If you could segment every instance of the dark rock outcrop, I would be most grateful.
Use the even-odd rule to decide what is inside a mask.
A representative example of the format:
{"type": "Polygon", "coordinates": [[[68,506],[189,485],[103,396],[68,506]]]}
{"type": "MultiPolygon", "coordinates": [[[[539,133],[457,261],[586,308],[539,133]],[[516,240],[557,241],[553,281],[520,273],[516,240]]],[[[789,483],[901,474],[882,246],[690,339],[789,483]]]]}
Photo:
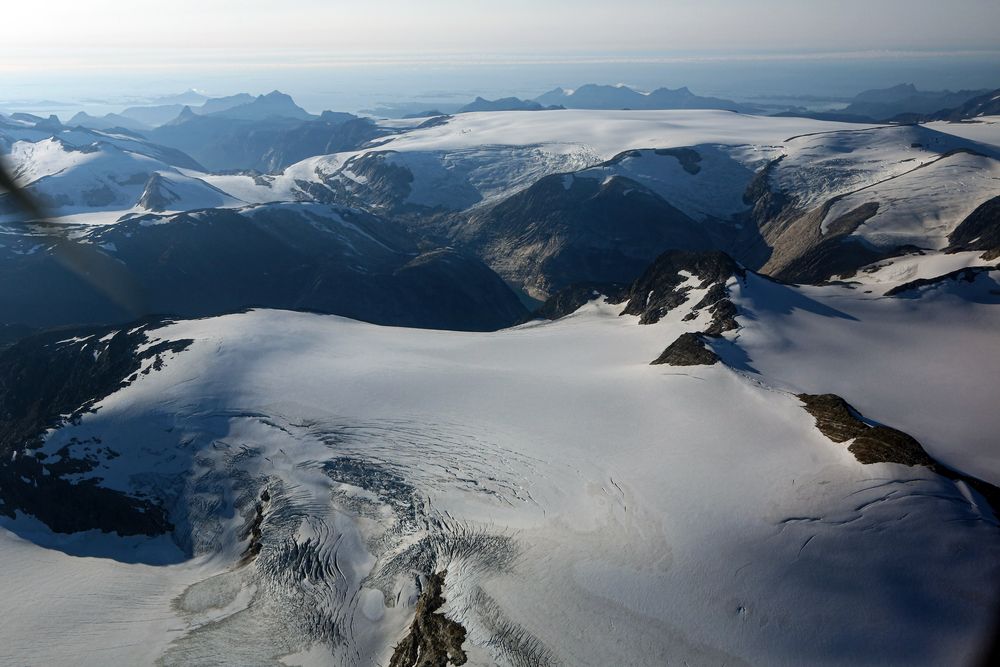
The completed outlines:
{"type": "Polygon", "coordinates": [[[661,353],[659,357],[650,363],[653,365],[667,364],[673,366],[713,365],[719,361],[718,355],[707,347],[700,334],[693,333],[683,333],[661,353]]]}
{"type": "Polygon", "coordinates": [[[952,469],[934,460],[913,437],[899,430],[880,424],[873,424],[841,397],[833,394],[812,395],[800,394],[796,397],[804,403],[804,409],[815,418],[817,428],[833,442],[841,443],[851,441],[848,449],[861,464],[894,463],[910,466],[923,466],[951,480],[963,482],[977,491],[990,505],[995,513],[1000,512],[1000,488],[979,479],[952,469]]]}
{"type": "Polygon", "coordinates": [[[654,149],[654,154],[661,156],[671,156],[676,158],[686,172],[693,175],[698,174],[701,170],[700,164],[702,157],[697,151],[692,148],[686,147],[676,148],[654,149]]]}
{"type": "Polygon", "coordinates": [[[147,332],[153,321],[116,330],[94,329],[53,331],[23,338],[0,354],[0,513],[12,517],[19,511],[35,516],[55,531],[67,533],[95,529],[122,534],[163,534],[171,529],[164,509],[147,499],[138,498],[100,486],[97,478],[69,482],[65,476],[94,470],[101,457],[112,458],[118,455],[95,438],[72,449],[67,445],[51,458],[39,451],[45,431],[77,420],[100,400],[132,382],[140,371],[146,373],[162,369],[165,357],[182,352],[192,341],[182,340],[157,342],[140,351],[140,347],[149,344],[147,332]]]}
{"type": "Polygon", "coordinates": [[[263,546],[262,540],[265,511],[269,504],[271,497],[266,487],[261,493],[258,500],[254,505],[254,511],[252,519],[248,522],[243,533],[243,539],[248,540],[248,544],[239,561],[240,566],[251,563],[259,554],[263,546]]]}
{"type": "Polygon", "coordinates": [[[915,439],[905,433],[880,424],[872,425],[863,420],[863,416],[842,398],[833,394],[812,395],[799,393],[798,398],[805,404],[805,408],[816,420],[816,428],[833,441],[839,443],[853,441],[848,448],[862,464],[889,462],[912,466],[918,465],[933,467],[935,463],[915,439]]]}
{"type": "Polygon", "coordinates": [[[725,283],[734,276],[742,279],[745,275],[745,270],[731,258],[721,251],[700,252],[668,251],[659,256],[630,287],[626,295],[628,301],[622,313],[639,316],[641,324],[657,323],[662,317],[688,300],[688,293],[693,289],[709,289],[705,296],[693,307],[694,311],[709,307],[714,316],[713,324],[707,332],[714,335],[736,328],[735,308],[726,298],[725,283]],[[699,279],[692,284],[684,274],[689,274],[699,279]]]}
{"type": "Polygon", "coordinates": [[[408,634],[395,648],[389,663],[389,667],[444,667],[448,665],[464,665],[467,661],[467,657],[462,647],[466,637],[466,630],[458,623],[449,619],[437,611],[444,603],[442,591],[447,571],[431,574],[423,578],[423,587],[416,606],[415,615],[408,634]]]}
{"type": "Polygon", "coordinates": [[[786,231],[776,247],[769,265],[774,268],[770,275],[787,282],[814,284],[822,282],[835,275],[852,275],[858,268],[897,253],[896,249],[881,251],[873,249],[851,235],[858,227],[877,213],[879,206],[876,202],[868,202],[846,213],[829,224],[825,234],[821,234],[820,225],[830,208],[840,198],[833,198],[820,207],[796,220],[786,231]],[[788,256],[787,260],[782,261],[784,256],[788,256]]]}
{"type": "Polygon", "coordinates": [[[950,233],[948,238],[949,242],[948,252],[957,252],[967,250],[984,251],[983,259],[992,260],[1000,257],[1000,195],[981,204],[950,233]]]}
{"type": "Polygon", "coordinates": [[[164,179],[160,173],[154,172],[150,176],[146,183],[142,194],[137,203],[138,207],[149,211],[160,212],[168,209],[172,203],[176,201],[177,197],[167,189],[164,179]]]}

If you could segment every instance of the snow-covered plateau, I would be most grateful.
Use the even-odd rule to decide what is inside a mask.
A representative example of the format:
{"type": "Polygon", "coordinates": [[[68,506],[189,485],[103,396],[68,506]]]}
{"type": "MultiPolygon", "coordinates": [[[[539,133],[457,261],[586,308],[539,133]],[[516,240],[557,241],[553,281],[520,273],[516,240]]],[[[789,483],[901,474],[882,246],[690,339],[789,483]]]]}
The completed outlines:
{"type": "Polygon", "coordinates": [[[0,196],[0,327],[26,328],[0,343],[0,665],[55,665],[907,665],[973,665],[996,630],[1000,605],[1000,411],[996,410],[1000,357],[1000,121],[866,125],[710,111],[572,111],[474,113],[383,123],[389,134],[350,151],[313,156],[274,173],[210,173],[184,154],[114,130],[48,129],[0,117],[0,143],[18,181],[45,208],[52,224],[24,223],[10,196],[0,196]],[[514,289],[545,302],[531,316],[514,289]],[[136,314],[125,295],[153,305],[136,314]]]}
{"type": "Polygon", "coordinates": [[[148,331],[149,342],[191,340],[188,349],[164,356],[161,367],[102,399],[91,412],[50,432],[40,451],[49,456],[94,456],[98,466],[85,474],[109,488],[168,500],[175,539],[52,533],[26,515],[5,523],[2,536],[4,644],[0,658],[12,664],[386,664],[411,620],[419,575],[446,571],[444,613],[467,629],[465,649],[473,664],[964,664],[987,631],[1000,553],[998,522],[987,501],[970,486],[918,466],[859,463],[846,447],[823,436],[795,394],[840,393],[868,418],[908,432],[946,466],[998,483],[1000,466],[993,437],[1000,425],[991,397],[1000,357],[988,354],[1000,322],[996,296],[995,271],[969,284],[934,286],[912,299],[885,297],[846,287],[796,289],[750,274],[727,284],[741,327],[712,343],[726,363],[684,368],[649,364],[681,332],[703,329],[707,314],[684,320],[705,292],[691,276],[686,300],[657,323],[647,325],[598,298],[564,319],[478,334],[377,327],[333,316],[265,311],[165,324],[148,331]]]}

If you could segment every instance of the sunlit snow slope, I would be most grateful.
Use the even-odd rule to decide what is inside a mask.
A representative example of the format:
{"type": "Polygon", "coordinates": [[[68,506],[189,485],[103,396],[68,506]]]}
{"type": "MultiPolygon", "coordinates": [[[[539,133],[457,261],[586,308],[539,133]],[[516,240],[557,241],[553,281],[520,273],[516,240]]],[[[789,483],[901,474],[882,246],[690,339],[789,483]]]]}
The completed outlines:
{"type": "Polygon", "coordinates": [[[162,498],[170,508],[178,548],[93,534],[60,538],[23,515],[3,525],[0,558],[14,564],[0,584],[4,637],[0,659],[17,664],[147,663],[155,654],[162,664],[386,664],[411,619],[420,575],[446,571],[444,613],[468,629],[464,647],[472,664],[963,664],[973,657],[987,628],[1000,553],[997,519],[978,492],[921,467],[858,463],[846,447],[822,436],[794,392],[840,392],[868,417],[907,431],[949,466],[997,483],[1000,469],[990,437],[1000,425],[987,400],[1000,367],[986,351],[1000,323],[994,272],[975,283],[931,287],[910,298],[884,297],[861,286],[798,289],[750,275],[727,283],[740,327],[711,344],[727,363],[683,368],[648,365],[680,332],[704,329],[707,313],[683,318],[706,293],[691,277],[687,299],[655,325],[644,325],[598,299],[564,319],[485,334],[382,328],[330,316],[264,311],[170,324],[151,332],[150,339],[192,339],[192,345],[98,404],[96,411],[51,433],[42,451],[57,456],[92,451],[101,465],[90,473],[106,487],[162,498]]]}

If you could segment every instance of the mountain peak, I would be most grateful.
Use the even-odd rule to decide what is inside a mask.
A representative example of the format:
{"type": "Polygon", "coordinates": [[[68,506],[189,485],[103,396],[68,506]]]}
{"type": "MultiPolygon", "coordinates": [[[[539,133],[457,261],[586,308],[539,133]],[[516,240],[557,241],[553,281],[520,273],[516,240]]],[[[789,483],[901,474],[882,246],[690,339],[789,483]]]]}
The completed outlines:
{"type": "Polygon", "coordinates": [[[185,105],[179,114],[172,120],[164,125],[178,125],[186,122],[196,117],[197,115],[189,105],[185,105]]]}
{"type": "Polygon", "coordinates": [[[268,93],[257,97],[261,100],[275,101],[279,100],[284,101],[293,101],[291,96],[280,91],[276,89],[268,93]]]}

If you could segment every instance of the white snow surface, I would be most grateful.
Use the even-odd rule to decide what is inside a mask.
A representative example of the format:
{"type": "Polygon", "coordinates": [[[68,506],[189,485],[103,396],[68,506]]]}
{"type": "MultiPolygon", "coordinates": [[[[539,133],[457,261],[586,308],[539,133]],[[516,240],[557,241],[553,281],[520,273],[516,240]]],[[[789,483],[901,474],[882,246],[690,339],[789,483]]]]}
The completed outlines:
{"type": "Polygon", "coordinates": [[[854,192],[838,200],[829,210],[822,224],[823,232],[832,221],[867,202],[878,202],[878,212],[852,233],[879,248],[908,245],[940,250],[949,244],[948,235],[981,204],[1000,194],[1000,161],[988,157],[966,153],[956,153],[925,164],[922,168],[905,173],[854,192]]]}
{"type": "Polygon", "coordinates": [[[176,180],[191,179],[170,210],[181,211],[207,207],[309,200],[308,188],[336,183],[353,193],[367,181],[351,169],[356,160],[370,153],[386,153],[388,162],[412,172],[405,203],[459,210],[490,204],[554,173],[575,173],[583,177],[629,176],[649,188],[695,219],[730,219],[748,208],[742,197],[754,173],[775,157],[785,156],[772,175],[772,186],[791,195],[804,210],[838,196],[843,198],[828,215],[822,229],[839,214],[864,201],[879,200],[882,210],[857,233],[875,246],[899,241],[934,249],[963,216],[989,196],[996,184],[997,123],[992,117],[968,123],[934,123],[923,126],[879,126],[745,115],[711,110],[626,111],[569,110],[530,112],[487,112],[456,115],[437,125],[422,128],[411,122],[394,124],[397,132],[362,150],[308,158],[275,175],[208,174],[164,165],[157,159],[157,148],[132,138],[104,133],[63,131],[57,140],[36,129],[3,129],[23,182],[38,181],[38,188],[59,203],[52,214],[67,222],[108,224],[133,211],[142,186],[121,186],[137,174],[155,170],[176,180]],[[684,169],[676,157],[651,150],[689,147],[699,154],[697,174],[684,169]],[[941,157],[955,149],[974,150],[989,156],[975,160],[970,154],[941,157]],[[74,146],[90,146],[97,137],[102,150],[84,154],[74,146]],[[601,164],[632,149],[643,152],[611,164],[601,164]],[[912,179],[920,179],[917,198],[900,196],[914,187],[912,179]],[[91,192],[91,204],[79,201],[85,192],[91,192]]]}
{"type": "MultiPolygon", "coordinates": [[[[571,110],[555,112],[486,112],[455,115],[437,126],[421,128],[411,122],[391,124],[399,131],[361,150],[309,158],[287,168],[282,174],[255,177],[247,175],[205,175],[190,173],[246,202],[260,203],[308,198],[300,182],[321,184],[335,180],[351,191],[366,180],[351,171],[352,162],[369,153],[388,153],[390,163],[407,168],[413,176],[406,202],[460,210],[493,202],[528,186],[548,174],[585,170],[627,150],[717,144],[731,148],[706,149],[706,175],[694,184],[705,187],[693,195],[695,212],[727,217],[738,205],[734,194],[745,175],[736,172],[721,153],[750,168],[772,157],[785,139],[796,134],[868,127],[860,125],[799,119],[762,117],[707,110],[679,111],[615,111],[571,110]],[[728,189],[724,201],[714,206],[713,187],[723,181],[728,189]],[[724,166],[719,174],[713,174],[716,161],[724,166]]],[[[677,194],[690,189],[690,181],[666,186],[662,194],[677,194]]]]}
{"type": "Polygon", "coordinates": [[[772,177],[772,184],[794,197],[801,208],[808,209],[835,196],[857,191],[902,175],[940,159],[942,155],[956,149],[970,147],[969,142],[958,137],[931,130],[923,126],[882,126],[868,129],[853,128],[849,130],[815,133],[794,138],[785,144],[786,155],[772,177]]]}
{"type": "MultiPolygon", "coordinates": [[[[852,275],[848,280],[881,295],[896,286],[922,279],[932,279],[965,268],[995,266],[996,260],[983,260],[984,253],[980,251],[966,251],[950,253],[931,253],[909,254],[891,258],[863,267],[852,275]]],[[[841,275],[835,278],[844,279],[841,275]]]]}
{"type": "Polygon", "coordinates": [[[958,122],[947,122],[941,121],[929,123],[925,126],[944,133],[1000,148],[1000,116],[982,116],[973,120],[958,122]]]}
{"type": "Polygon", "coordinates": [[[451,151],[488,146],[545,146],[548,151],[574,153],[582,149],[592,153],[602,160],[607,160],[626,150],[649,148],[666,148],[707,144],[741,145],[746,144],[769,145],[780,144],[792,135],[862,127],[862,125],[795,118],[780,118],[739,114],[725,111],[703,110],[617,111],[582,110],[554,111],[481,112],[453,115],[447,123],[391,136],[379,149],[403,152],[422,151],[451,151]]]}
{"type": "MultiPolygon", "coordinates": [[[[493,202],[528,186],[540,178],[555,173],[579,171],[602,163],[628,150],[721,144],[732,149],[715,151],[706,146],[706,175],[696,180],[675,178],[661,167],[630,164],[649,179],[668,181],[664,186],[652,188],[662,194],[679,195],[678,206],[700,218],[709,215],[726,218],[739,207],[734,191],[747,180],[740,167],[759,166],[774,155],[785,139],[798,134],[862,128],[869,126],[800,119],[753,116],[710,110],[620,111],[567,110],[528,112],[481,112],[455,115],[435,126],[410,129],[378,141],[374,147],[326,158],[318,173],[355,180],[345,169],[351,160],[372,151],[391,153],[393,162],[409,169],[414,176],[407,202],[433,207],[440,206],[459,210],[493,202]],[[720,182],[724,188],[724,196],[712,195],[720,182]],[[689,198],[680,193],[696,190],[689,198]]],[[[287,170],[315,181],[310,175],[318,167],[312,159],[287,170]]]]}
{"type": "Polygon", "coordinates": [[[770,160],[782,154],[778,146],[755,146],[751,145],[731,146],[709,144],[690,147],[698,156],[694,173],[686,169],[675,155],[658,153],[654,150],[638,151],[636,155],[629,155],[616,162],[594,167],[577,173],[576,177],[604,179],[611,175],[625,176],[647,187],[696,221],[711,218],[726,220],[747,209],[743,196],[754,174],[770,160]]]}
{"type": "MultiPolygon", "coordinates": [[[[181,211],[194,209],[243,206],[246,202],[229,195],[198,177],[199,173],[179,169],[151,155],[134,151],[128,142],[124,148],[114,141],[100,141],[81,148],[69,144],[61,138],[47,138],[34,142],[20,140],[13,143],[9,155],[15,178],[37,198],[51,217],[58,222],[95,225],[112,224],[128,213],[146,213],[139,203],[151,174],[158,173],[164,180],[164,194],[169,201],[167,210],[181,211]]],[[[18,220],[19,214],[15,213],[5,217],[18,220]]]]}
{"type": "Polygon", "coordinates": [[[163,664],[253,664],[285,658],[289,664],[384,664],[408,624],[416,594],[413,568],[401,555],[431,543],[437,570],[447,569],[445,613],[466,625],[471,664],[516,664],[523,657],[561,664],[961,664],[971,659],[988,622],[1000,548],[997,520],[980,496],[925,469],[888,464],[860,465],[845,447],[823,437],[792,392],[839,392],[867,416],[911,433],[947,464],[997,483],[1000,466],[992,438],[1000,424],[992,399],[1000,364],[991,351],[1000,317],[996,304],[932,290],[918,299],[889,299],[847,287],[794,288],[751,277],[729,284],[744,327],[712,345],[733,365],[679,368],[648,365],[680,332],[705,326],[704,317],[684,323],[685,306],[649,327],[596,300],[565,319],[492,333],[463,333],[378,327],[333,316],[266,311],[174,323],[154,332],[154,339],[194,339],[192,347],[103,401],[95,412],[50,434],[45,452],[100,434],[103,445],[122,453],[95,471],[108,487],[127,490],[175,489],[182,514],[178,530],[194,558],[165,565],[127,563],[125,542],[113,561],[71,556],[84,548],[52,536],[28,544],[13,535],[33,535],[29,518],[7,523],[0,544],[0,562],[17,561],[16,577],[0,579],[0,618],[14,617],[40,594],[63,600],[48,613],[3,627],[0,660],[46,664],[138,664],[157,653],[163,664]],[[261,487],[272,494],[263,524],[264,546],[255,563],[238,568],[244,519],[261,487]],[[136,620],[157,642],[107,641],[121,617],[136,620]],[[296,605],[315,611],[345,634],[323,642],[296,605]],[[84,634],[64,632],[82,622],[74,599],[93,600],[84,634]],[[104,598],[115,574],[119,596],[104,598]],[[332,564],[324,577],[310,563],[332,564]]]}

